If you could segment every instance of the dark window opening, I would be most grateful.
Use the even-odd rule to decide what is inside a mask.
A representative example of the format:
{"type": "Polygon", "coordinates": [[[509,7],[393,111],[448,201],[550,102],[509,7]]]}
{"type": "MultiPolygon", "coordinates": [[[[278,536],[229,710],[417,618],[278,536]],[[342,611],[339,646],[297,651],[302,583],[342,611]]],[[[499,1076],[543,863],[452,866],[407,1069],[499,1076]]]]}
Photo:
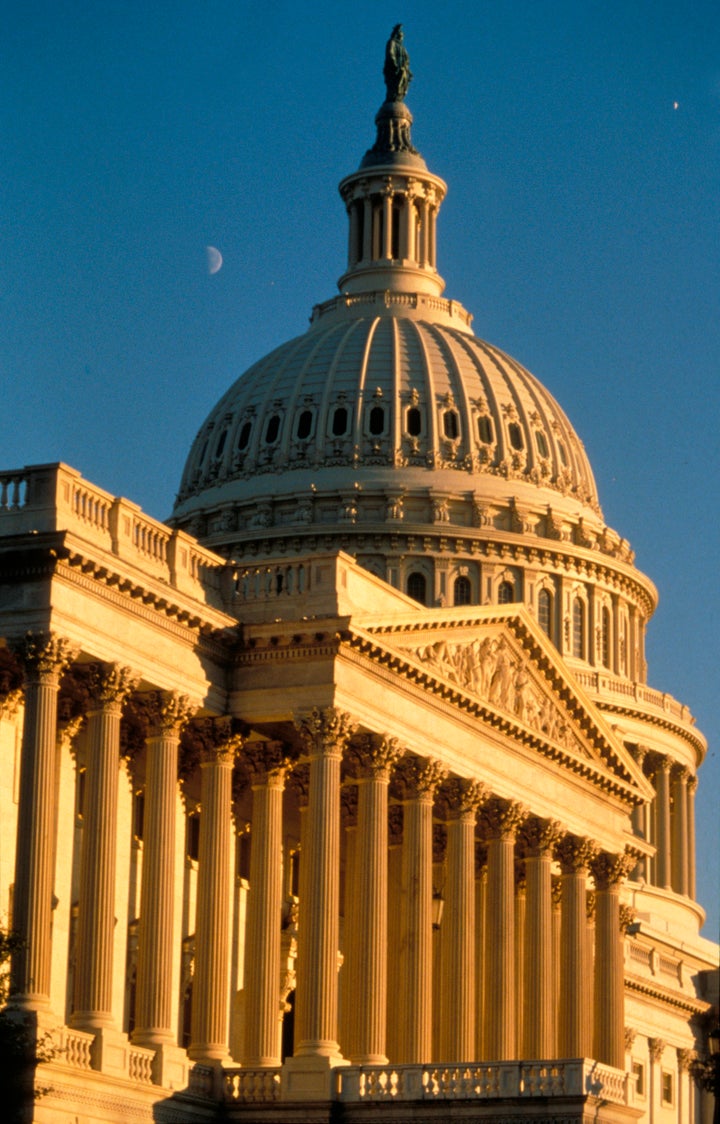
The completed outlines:
{"type": "Polygon", "coordinates": [[[421,572],[413,572],[408,576],[407,583],[407,595],[424,605],[426,602],[426,578],[421,572]]]}
{"type": "Polygon", "coordinates": [[[567,458],[565,448],[562,442],[558,442],[558,449],[560,457],[561,462],[563,466],[567,466],[567,458]]]}
{"type": "Polygon", "coordinates": [[[200,818],[198,813],[193,813],[188,816],[187,823],[187,834],[186,851],[188,859],[193,861],[197,861],[199,857],[200,818]]]}
{"type": "Polygon", "coordinates": [[[468,605],[472,603],[472,586],[469,578],[465,576],[459,576],[454,583],[454,604],[457,606],[468,605]]]}
{"type": "Polygon", "coordinates": [[[547,441],[545,435],[540,431],[536,431],[535,436],[539,453],[543,458],[547,458],[549,455],[549,451],[547,441]]]}
{"type": "Polygon", "coordinates": [[[550,638],[552,638],[552,595],[548,590],[542,589],[539,594],[538,599],[538,621],[543,632],[550,638]]]}
{"type": "Polygon", "coordinates": [[[215,452],[216,459],[217,458],[221,457],[226,443],[227,435],[227,429],[224,429],[220,435],[217,444],[215,452]]]}
{"type": "Polygon", "coordinates": [[[238,436],[237,447],[239,451],[244,450],[248,445],[251,433],[252,425],[250,421],[246,421],[243,425],[238,436]]]}
{"type": "Polygon", "coordinates": [[[297,439],[304,440],[309,438],[312,430],[313,413],[309,410],[304,410],[299,416],[297,426],[296,433],[297,439]]]}
{"type": "Polygon", "coordinates": [[[383,434],[385,423],[385,412],[381,406],[375,406],[370,410],[369,421],[369,431],[372,436],[379,436],[383,434]]]}
{"type": "Polygon", "coordinates": [[[333,436],[342,436],[346,434],[348,423],[348,410],[344,407],[337,407],[334,412],[332,426],[332,432],[333,436]]]}
{"type": "Polygon", "coordinates": [[[601,620],[601,657],[603,666],[610,667],[610,612],[606,607],[602,609],[601,620]]]}
{"type": "Polygon", "coordinates": [[[490,417],[486,415],[478,417],[478,429],[480,441],[485,444],[491,444],[494,439],[492,421],[490,417]]]}
{"type": "Polygon", "coordinates": [[[443,421],[445,437],[453,441],[459,437],[459,422],[457,412],[450,410],[445,412],[443,421]]]}
{"type": "Polygon", "coordinates": [[[202,447],[202,452],[201,450],[200,456],[198,460],[198,465],[201,466],[205,459],[207,453],[208,445],[208,439],[206,439],[202,447]]]}
{"type": "Polygon", "coordinates": [[[498,591],[498,604],[505,604],[514,603],[515,599],[515,592],[513,583],[506,581],[500,583],[498,591]]]}
{"type": "Polygon", "coordinates": [[[420,410],[416,407],[411,407],[407,412],[406,425],[407,423],[407,432],[410,436],[415,437],[420,436],[422,429],[422,419],[420,410]]]}
{"type": "Polygon", "coordinates": [[[585,658],[585,608],[581,598],[575,598],[573,605],[573,657],[581,659],[585,658]]]}
{"type": "Polygon", "coordinates": [[[144,792],[140,791],[135,794],[133,813],[133,831],[134,837],[141,842],[143,839],[145,800],[144,792]]]}
{"type": "Polygon", "coordinates": [[[523,433],[519,424],[515,422],[509,424],[509,437],[512,448],[518,451],[522,450],[524,447],[523,433]]]}
{"type": "Polygon", "coordinates": [[[280,427],[280,416],[276,414],[268,420],[265,436],[265,440],[266,444],[273,444],[278,438],[280,427]]]}
{"type": "Polygon", "coordinates": [[[391,256],[393,260],[399,260],[400,256],[400,210],[399,205],[395,204],[392,211],[391,250],[391,256]]]}

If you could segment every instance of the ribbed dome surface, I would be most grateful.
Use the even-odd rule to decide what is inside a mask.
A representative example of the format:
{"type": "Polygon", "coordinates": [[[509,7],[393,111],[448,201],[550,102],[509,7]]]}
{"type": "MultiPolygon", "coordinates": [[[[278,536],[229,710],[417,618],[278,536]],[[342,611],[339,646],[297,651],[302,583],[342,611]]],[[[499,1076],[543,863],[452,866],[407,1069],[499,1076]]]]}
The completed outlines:
{"type": "Polygon", "coordinates": [[[286,343],[252,366],[225,394],[201,428],[188,458],[173,518],[182,525],[196,514],[257,501],[258,497],[372,486],[406,495],[418,489],[482,493],[492,502],[530,490],[524,499],[538,503],[537,488],[552,490],[556,504],[559,494],[600,515],[595,483],[584,448],[558,403],[529,372],[497,348],[474,337],[463,320],[458,328],[403,314],[395,305],[376,310],[379,294],[369,294],[366,302],[356,298],[350,311],[339,297],[304,335],[286,343]]]}

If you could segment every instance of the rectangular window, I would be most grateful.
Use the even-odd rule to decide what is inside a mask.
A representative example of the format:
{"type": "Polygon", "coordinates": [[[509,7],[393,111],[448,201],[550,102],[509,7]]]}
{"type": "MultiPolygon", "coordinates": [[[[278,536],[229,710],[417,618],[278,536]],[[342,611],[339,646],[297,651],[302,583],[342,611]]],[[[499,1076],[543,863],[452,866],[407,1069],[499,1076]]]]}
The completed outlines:
{"type": "Polygon", "coordinates": [[[636,1095],[639,1097],[645,1097],[645,1068],[642,1062],[637,1061],[633,1061],[632,1066],[632,1074],[635,1081],[635,1085],[636,1095]]]}
{"type": "Polygon", "coordinates": [[[661,1102],[663,1106],[672,1106],[674,1102],[674,1085],[673,1074],[663,1069],[661,1077],[661,1102]]]}

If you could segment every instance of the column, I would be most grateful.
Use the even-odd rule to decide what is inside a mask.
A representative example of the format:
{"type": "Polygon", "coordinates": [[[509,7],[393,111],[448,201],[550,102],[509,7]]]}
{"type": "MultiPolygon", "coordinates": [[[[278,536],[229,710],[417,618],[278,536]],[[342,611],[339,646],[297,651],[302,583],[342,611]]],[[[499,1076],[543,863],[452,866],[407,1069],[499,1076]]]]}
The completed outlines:
{"type": "Polygon", "coordinates": [[[419,265],[424,266],[428,263],[429,245],[429,207],[427,199],[423,198],[420,202],[420,220],[419,243],[419,265]]]}
{"type": "Polygon", "coordinates": [[[400,950],[402,925],[401,904],[403,837],[403,808],[401,804],[391,804],[388,810],[388,965],[388,976],[386,1008],[387,1012],[387,1050],[389,1057],[394,1060],[399,1056],[400,1024],[399,1004],[401,963],[400,950]]]}
{"type": "Polygon", "coordinates": [[[673,808],[671,823],[672,886],[677,893],[687,896],[689,892],[688,857],[688,784],[690,773],[686,767],[675,767],[672,771],[672,786],[673,808]]]}
{"type": "Polygon", "coordinates": [[[342,939],[343,961],[340,977],[339,1017],[340,1027],[340,1046],[344,1057],[351,1058],[355,1050],[357,986],[356,975],[357,921],[357,888],[356,884],[358,819],[358,785],[347,783],[341,787],[341,823],[345,845],[345,870],[343,904],[343,930],[342,939]]]}
{"type": "Polygon", "coordinates": [[[475,1061],[486,1056],[484,1045],[484,976],[485,930],[487,886],[487,849],[484,843],[477,841],[475,845],[475,873],[476,879],[475,888],[476,910],[475,945],[475,984],[476,1036],[475,1061]]]}
{"type": "Polygon", "coordinates": [[[299,723],[310,765],[306,839],[302,854],[300,874],[300,907],[298,940],[295,1056],[340,1059],[337,1037],[337,994],[339,919],[340,764],[343,751],[352,730],[349,716],[332,708],[321,711],[316,709],[299,723]]]}
{"type": "Polygon", "coordinates": [[[280,961],[283,894],[282,877],[282,853],[283,835],[282,800],[289,760],[281,743],[274,742],[245,745],[243,759],[251,775],[252,799],[252,841],[250,857],[250,886],[247,904],[245,959],[248,969],[245,974],[245,1034],[242,1064],[249,1068],[279,1065],[280,961]]]}
{"type": "Polygon", "coordinates": [[[670,800],[669,779],[671,762],[668,756],[654,754],[656,796],[655,805],[656,843],[656,882],[658,886],[670,889],[671,885],[670,819],[670,800]]]}
{"type": "Polygon", "coordinates": [[[562,931],[562,878],[553,875],[551,882],[552,922],[552,990],[554,1011],[553,1024],[553,1049],[550,1057],[556,1058],[560,1056],[558,1044],[559,1039],[558,1030],[559,1020],[557,1016],[559,1007],[562,949],[561,939],[562,931]]]}
{"type": "Polygon", "coordinates": [[[447,773],[438,761],[430,759],[404,759],[400,773],[404,817],[402,867],[402,933],[400,945],[400,1037],[399,1064],[426,1064],[432,1059],[432,816],[434,793],[447,773]]]}
{"type": "Polygon", "coordinates": [[[356,953],[353,991],[355,1029],[351,1059],[355,1065],[383,1065],[387,1063],[386,1027],[387,983],[388,797],[390,770],[401,756],[397,740],[369,734],[352,747],[358,787],[358,825],[357,829],[355,938],[353,947],[356,953]]]}
{"type": "Polygon", "coordinates": [[[688,865],[688,894],[695,901],[696,895],[696,842],[695,819],[695,795],[697,787],[697,776],[691,775],[688,782],[687,793],[688,802],[687,807],[687,843],[688,865]]]}
{"type": "Polygon", "coordinates": [[[677,1048],[678,1081],[677,1102],[678,1120],[691,1122],[695,1120],[694,1107],[692,1069],[697,1056],[693,1050],[686,1048],[677,1048]]]}
{"type": "Polygon", "coordinates": [[[354,268],[357,264],[361,252],[361,248],[359,242],[359,214],[358,207],[362,205],[361,201],[354,198],[351,199],[347,208],[347,212],[349,217],[349,244],[348,263],[350,268],[354,268]]]}
{"type": "Polygon", "coordinates": [[[228,1044],[230,913],[230,846],[231,840],[232,772],[235,759],[243,739],[234,733],[231,718],[197,720],[192,726],[199,745],[201,761],[201,801],[195,942],[195,961],[191,1021],[191,1040],[187,1055],[194,1060],[220,1061],[227,1056],[228,1044]]]}
{"type": "Polygon", "coordinates": [[[447,825],[447,875],[441,952],[443,985],[441,1019],[440,1060],[450,1062],[469,1062],[475,1060],[476,1038],[475,935],[475,830],[478,808],[485,794],[484,786],[473,780],[453,778],[442,787],[447,825]]]}
{"type": "Polygon", "coordinates": [[[488,868],[486,918],[486,938],[484,962],[484,993],[485,1015],[484,1046],[487,1061],[510,1060],[516,1056],[514,930],[514,854],[516,834],[527,814],[520,804],[495,797],[483,807],[480,818],[485,830],[488,853],[488,868]]]}
{"type": "Polygon", "coordinates": [[[656,1121],[662,1104],[662,1061],[666,1044],[664,1040],[652,1036],[648,1041],[649,1064],[648,1083],[648,1097],[651,1121],[656,1121]]]}
{"type": "Polygon", "coordinates": [[[516,855],[515,862],[514,942],[515,946],[515,1027],[516,1051],[519,1057],[524,1036],[525,1014],[525,961],[527,898],[527,885],[525,864],[522,858],[516,855]]]}
{"type": "Polygon", "coordinates": [[[555,1021],[556,993],[553,988],[552,910],[552,867],[553,851],[561,835],[560,825],[554,821],[533,819],[524,827],[522,835],[525,853],[526,895],[526,929],[524,975],[524,1000],[525,1014],[522,1043],[522,1056],[526,1059],[549,1059],[555,1055],[555,1021]]]}
{"type": "MultiPolygon", "coordinates": [[[[647,804],[641,803],[633,806],[631,814],[631,820],[634,834],[646,841],[649,840],[647,817],[649,808],[647,804]]],[[[644,745],[639,744],[631,748],[631,754],[641,772],[645,772],[643,767],[648,751],[644,745]]],[[[640,876],[649,882],[648,861],[644,856],[639,862],[634,878],[640,876]]]]}
{"type": "Polygon", "coordinates": [[[143,859],[138,946],[136,1017],[133,1041],[141,1046],[154,1047],[176,1041],[172,1026],[172,970],[174,946],[173,920],[174,916],[175,848],[178,750],[181,727],[193,714],[188,698],[175,692],[157,691],[142,697],[149,722],[146,744],[146,782],[145,787],[143,859]]]}
{"type": "Polygon", "coordinates": [[[596,945],[594,983],[594,1017],[593,1056],[596,1061],[624,1070],[624,966],[619,895],[621,883],[632,868],[634,861],[630,855],[600,853],[592,862],[592,871],[596,888],[596,945]]]}
{"type": "Polygon", "coordinates": [[[561,1058],[589,1057],[591,1053],[587,1022],[587,1008],[589,992],[586,921],[586,883],[589,864],[597,852],[597,846],[589,840],[568,834],[560,841],[556,852],[561,868],[562,899],[561,916],[560,986],[558,1036],[558,1053],[561,1058]]]}
{"type": "Polygon", "coordinates": [[[363,235],[362,258],[362,262],[369,262],[373,256],[372,250],[373,238],[373,213],[372,200],[370,196],[366,194],[363,198],[363,235]]]}
{"type": "Polygon", "coordinates": [[[112,998],[118,787],[120,752],[120,725],[123,702],[134,685],[130,669],[99,664],[92,667],[89,678],[90,700],[87,713],[87,751],[81,856],[74,998],[72,1025],[85,1030],[113,1027],[112,998]]]}
{"type": "Polygon", "coordinates": [[[23,942],[13,957],[11,983],[13,1003],[28,1010],[41,1010],[49,1007],[50,987],[52,898],[53,893],[54,817],[57,717],[57,698],[61,674],[77,652],[69,642],[50,633],[27,634],[16,650],[24,665],[25,714],[22,737],[13,918],[13,927],[23,942]]]}
{"type": "Polygon", "coordinates": [[[393,194],[391,189],[388,185],[384,190],[382,196],[382,216],[383,220],[382,227],[383,234],[381,252],[380,256],[384,259],[390,259],[392,256],[392,208],[393,194]]]}

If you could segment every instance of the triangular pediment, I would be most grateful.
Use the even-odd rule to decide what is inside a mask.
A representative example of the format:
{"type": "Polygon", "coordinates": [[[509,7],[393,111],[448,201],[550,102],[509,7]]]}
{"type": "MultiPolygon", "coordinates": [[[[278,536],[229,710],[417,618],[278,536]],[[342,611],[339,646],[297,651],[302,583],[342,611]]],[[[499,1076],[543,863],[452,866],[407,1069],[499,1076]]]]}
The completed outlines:
{"type": "Polygon", "coordinates": [[[606,788],[608,784],[633,802],[651,798],[650,786],[624,745],[590,697],[582,689],[558,652],[523,606],[473,608],[472,616],[431,609],[419,616],[380,620],[353,621],[353,631],[359,641],[363,634],[367,653],[374,648],[375,658],[398,673],[422,683],[425,689],[441,696],[444,704],[472,713],[544,756],[606,788]]]}

